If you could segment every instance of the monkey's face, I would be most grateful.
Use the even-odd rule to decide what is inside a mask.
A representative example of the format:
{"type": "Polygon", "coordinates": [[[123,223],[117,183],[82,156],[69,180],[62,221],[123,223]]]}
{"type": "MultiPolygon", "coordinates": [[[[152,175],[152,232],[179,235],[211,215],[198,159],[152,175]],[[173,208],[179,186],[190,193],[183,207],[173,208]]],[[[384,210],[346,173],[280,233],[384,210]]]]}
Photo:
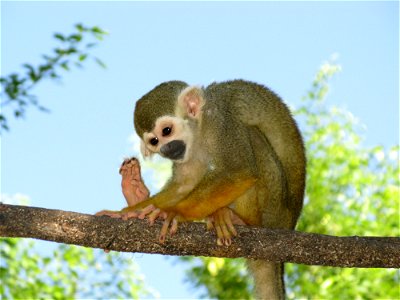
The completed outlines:
{"type": "Polygon", "coordinates": [[[187,162],[196,150],[192,146],[193,142],[201,129],[202,108],[205,104],[202,89],[195,86],[183,88],[181,82],[172,82],[173,85],[178,85],[180,92],[176,97],[174,91],[172,96],[170,95],[171,91],[163,91],[163,85],[158,86],[144,98],[140,99],[136,105],[134,117],[135,128],[142,140],[141,149],[142,153],[145,157],[157,153],[178,163],[182,163],[187,162]],[[149,124],[155,124],[153,128],[149,131],[149,124]],[[161,111],[167,115],[157,116],[161,111]],[[164,99],[173,99],[173,101],[160,101],[164,99]],[[172,110],[169,106],[173,105],[172,110]]]}
{"type": "Polygon", "coordinates": [[[157,119],[154,127],[151,132],[145,132],[143,135],[141,149],[142,153],[145,157],[157,153],[164,157],[175,161],[179,163],[184,162],[188,160],[188,155],[192,142],[193,136],[187,120],[178,117],[164,116],[157,119]]]}

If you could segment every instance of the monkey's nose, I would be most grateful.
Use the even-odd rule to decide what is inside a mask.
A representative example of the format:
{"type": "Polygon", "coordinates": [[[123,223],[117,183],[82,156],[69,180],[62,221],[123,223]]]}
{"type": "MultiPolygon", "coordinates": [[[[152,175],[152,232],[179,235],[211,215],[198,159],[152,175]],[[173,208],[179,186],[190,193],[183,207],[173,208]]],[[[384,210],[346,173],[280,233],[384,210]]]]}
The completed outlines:
{"type": "Polygon", "coordinates": [[[184,155],[186,150],[186,146],[184,142],[181,140],[174,140],[162,146],[160,149],[161,154],[167,158],[175,160],[183,158],[184,155]]]}

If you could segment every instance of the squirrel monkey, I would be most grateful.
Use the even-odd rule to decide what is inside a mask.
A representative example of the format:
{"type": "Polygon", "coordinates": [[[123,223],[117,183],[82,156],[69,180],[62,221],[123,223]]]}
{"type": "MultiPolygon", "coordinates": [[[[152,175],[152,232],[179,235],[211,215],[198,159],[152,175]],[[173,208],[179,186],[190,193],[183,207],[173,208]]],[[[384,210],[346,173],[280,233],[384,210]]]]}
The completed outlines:
{"type": "MultiPolygon", "coordinates": [[[[217,244],[230,245],[232,236],[236,235],[234,224],[243,224],[273,228],[294,229],[302,208],[305,184],[305,169],[306,163],[304,146],[298,128],[287,107],[276,94],[262,85],[242,80],[235,80],[219,83],[214,83],[205,88],[190,86],[180,81],[171,81],[160,84],[137,101],[134,116],[134,125],[137,133],[141,139],[141,151],[145,157],[157,153],[173,161],[173,175],[162,190],[157,194],[148,198],[148,189],[142,184],[138,162],[134,159],[125,161],[120,169],[124,179],[128,183],[123,190],[129,206],[119,212],[103,211],[98,214],[124,218],[135,217],[148,217],[151,223],[159,216],[165,219],[159,240],[163,242],[169,229],[172,235],[177,229],[178,221],[208,219],[208,227],[214,227],[218,236],[217,244]]],[[[284,299],[283,264],[249,259],[249,266],[255,278],[256,297],[262,299],[284,299]]]]}

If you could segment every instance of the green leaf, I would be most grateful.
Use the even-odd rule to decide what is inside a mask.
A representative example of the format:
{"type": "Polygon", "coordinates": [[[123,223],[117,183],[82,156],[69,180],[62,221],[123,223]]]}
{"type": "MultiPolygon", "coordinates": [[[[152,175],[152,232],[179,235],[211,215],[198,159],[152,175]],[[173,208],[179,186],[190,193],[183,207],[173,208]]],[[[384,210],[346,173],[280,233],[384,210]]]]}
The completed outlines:
{"type": "Polygon", "coordinates": [[[61,41],[66,41],[66,39],[63,35],[59,33],[55,33],[53,37],[56,39],[60,40],[61,41]]]}
{"type": "Polygon", "coordinates": [[[57,79],[61,77],[57,74],[57,73],[53,71],[53,72],[50,73],[50,77],[53,79],[57,79]]]}
{"type": "Polygon", "coordinates": [[[79,23],[75,25],[75,28],[80,32],[82,32],[86,30],[86,28],[80,23],[79,23]]]}
{"type": "Polygon", "coordinates": [[[60,65],[64,70],[69,71],[70,70],[68,65],[68,61],[65,61],[60,64],[60,65]]]}
{"type": "Polygon", "coordinates": [[[69,36],[68,39],[70,41],[75,42],[79,42],[81,41],[83,36],[80,34],[73,34],[69,36]]]}
{"type": "Polygon", "coordinates": [[[88,43],[88,45],[87,43],[85,47],[88,48],[92,48],[98,45],[96,44],[98,43],[88,43]]]}
{"type": "Polygon", "coordinates": [[[85,54],[81,54],[78,59],[79,59],[79,61],[83,62],[87,57],[89,55],[85,54]]]}
{"type": "Polygon", "coordinates": [[[70,47],[70,48],[66,50],[66,54],[70,54],[77,53],[78,52],[76,48],[74,47],[70,47]]]}
{"type": "Polygon", "coordinates": [[[34,71],[34,69],[32,65],[28,64],[23,64],[23,67],[29,70],[30,71],[34,71]]]}
{"type": "Polygon", "coordinates": [[[63,49],[59,48],[56,48],[55,47],[54,52],[59,55],[63,55],[67,52],[63,49]]]}
{"type": "Polygon", "coordinates": [[[104,62],[99,59],[100,58],[95,57],[94,59],[97,64],[103,68],[106,69],[107,67],[104,62]]]}
{"type": "MultiPolygon", "coordinates": [[[[86,27],[80,23],[74,25],[76,31],[69,35],[67,35],[57,32],[52,35],[56,40],[67,43],[67,47],[56,47],[53,51],[53,55],[41,55],[45,62],[37,66],[27,63],[22,66],[27,70],[21,74],[13,73],[6,76],[0,77],[0,81],[3,91],[2,95],[6,98],[2,102],[7,104],[12,103],[15,105],[15,110],[11,110],[10,114],[18,118],[22,116],[24,112],[22,107],[32,105],[37,107],[43,111],[49,111],[40,105],[38,101],[31,92],[38,82],[45,78],[56,79],[60,78],[57,68],[63,69],[69,72],[71,63],[75,63],[76,66],[83,67],[82,63],[89,57],[89,49],[98,44],[85,42],[82,46],[84,38],[94,36],[97,40],[107,33],[97,26],[91,27],[86,27]],[[85,53],[79,50],[83,47],[87,47],[85,53]],[[70,60],[63,60],[63,58],[70,58],[70,60]]],[[[0,124],[2,129],[8,129],[7,119],[5,115],[0,124]]],[[[100,60],[96,59],[97,64],[105,69],[105,64],[100,60]]]]}
{"type": "Polygon", "coordinates": [[[101,34],[102,35],[107,33],[100,28],[96,26],[93,26],[95,27],[91,27],[93,28],[91,29],[93,33],[101,34]]]}

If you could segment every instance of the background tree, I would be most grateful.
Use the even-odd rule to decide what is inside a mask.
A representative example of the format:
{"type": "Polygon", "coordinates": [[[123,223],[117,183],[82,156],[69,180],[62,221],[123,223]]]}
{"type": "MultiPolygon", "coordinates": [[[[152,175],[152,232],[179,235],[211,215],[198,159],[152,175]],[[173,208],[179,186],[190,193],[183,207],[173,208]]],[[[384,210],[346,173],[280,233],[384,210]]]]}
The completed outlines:
{"type": "MultiPolygon", "coordinates": [[[[305,204],[297,229],[302,231],[341,236],[359,235],[368,236],[399,236],[398,202],[400,191],[398,156],[399,145],[387,150],[380,146],[369,148],[362,147],[364,131],[357,119],[348,111],[335,107],[328,107],[325,100],[329,89],[329,79],[340,70],[340,66],[333,63],[325,63],[318,72],[311,88],[303,99],[301,107],[295,110],[296,118],[299,122],[306,142],[308,165],[307,169],[308,173],[305,204]]],[[[400,298],[400,291],[398,284],[400,278],[399,271],[394,269],[351,269],[285,264],[288,298],[359,299],[373,299],[377,298],[394,299],[400,298]]],[[[178,259],[188,264],[187,275],[188,281],[194,288],[205,287],[203,297],[223,299],[236,298],[251,299],[251,283],[243,260],[235,260],[215,258],[178,259]]]]}
{"type": "MultiPolygon", "coordinates": [[[[12,238],[1,238],[0,243],[0,282],[0,293],[1,299],[78,299],[99,298],[106,299],[119,298],[140,299],[144,297],[152,297],[156,296],[155,292],[147,288],[135,262],[131,254],[113,252],[105,255],[102,250],[59,244],[47,244],[45,252],[41,246],[42,242],[32,240],[12,238]]],[[[27,204],[27,198],[20,196],[8,197],[3,195],[1,202],[27,204]]]]}
{"type": "Polygon", "coordinates": [[[98,45],[98,41],[102,41],[107,32],[96,26],[90,28],[81,24],[76,24],[74,27],[75,31],[68,35],[57,33],[54,34],[54,38],[61,44],[52,50],[52,54],[42,55],[44,62],[37,66],[27,63],[23,64],[24,72],[20,73],[12,73],[8,75],[0,77],[0,81],[2,89],[0,93],[1,99],[0,128],[0,132],[3,130],[9,130],[8,120],[9,116],[4,113],[4,108],[9,108],[13,114],[15,118],[19,118],[24,117],[28,106],[33,106],[42,111],[48,111],[48,109],[40,104],[33,91],[36,86],[45,79],[57,80],[61,80],[60,71],[69,71],[71,67],[83,67],[83,63],[89,58],[93,58],[100,66],[105,67],[105,64],[98,58],[90,54],[90,50],[94,47],[98,45]]]}
{"type": "MultiPolygon", "coordinates": [[[[326,63],[322,66],[303,101],[303,105],[295,111],[307,143],[308,157],[308,179],[304,211],[298,227],[299,230],[336,235],[398,235],[399,226],[393,201],[399,197],[398,146],[386,150],[379,146],[368,149],[362,148],[363,128],[350,113],[336,107],[328,108],[325,102],[329,79],[341,69],[338,65],[326,63]]],[[[105,256],[100,252],[82,248],[59,245],[45,254],[37,250],[37,242],[12,239],[1,239],[1,257],[6,258],[0,263],[1,295],[5,298],[61,298],[66,296],[72,298],[97,297],[96,290],[101,297],[121,297],[140,298],[148,293],[136,271],[136,266],[127,254],[112,254],[105,256]],[[88,286],[98,287],[88,290],[88,286]]],[[[341,297],[355,298],[400,297],[400,293],[396,286],[400,276],[396,270],[376,269],[345,269],[295,265],[287,264],[286,273],[289,298],[310,297],[336,298],[341,297]]],[[[55,34],[54,36],[63,46],[54,49],[52,56],[44,56],[44,63],[36,67],[29,64],[24,65],[25,71],[22,75],[14,73],[0,79],[2,86],[2,106],[11,108],[15,117],[23,117],[29,104],[45,111],[31,90],[44,79],[60,79],[59,72],[74,65],[80,67],[90,55],[88,51],[97,43],[86,42],[86,36],[100,41],[106,32],[97,27],[88,27],[78,24],[75,32],[69,35],[55,34]]],[[[202,297],[221,298],[251,298],[251,280],[247,273],[243,260],[236,259],[232,260],[217,258],[186,258],[177,260],[188,264],[187,281],[195,287],[205,291],[202,297]]],[[[0,115],[0,124],[3,129],[8,129],[7,119],[4,113],[0,115]]],[[[151,163],[158,169],[168,169],[164,164],[151,163]]],[[[105,66],[98,58],[93,57],[99,65],[105,66]]]]}
{"type": "MultiPolygon", "coordinates": [[[[334,107],[327,109],[324,102],[328,89],[328,79],[341,68],[333,64],[324,64],[318,74],[301,107],[296,110],[306,138],[309,164],[308,169],[308,183],[303,216],[299,226],[299,230],[334,235],[398,235],[398,221],[396,217],[396,210],[391,201],[399,197],[398,158],[399,146],[386,151],[379,146],[364,150],[361,146],[361,128],[354,117],[349,113],[334,107]],[[385,216],[384,223],[379,220],[380,216],[385,216]]],[[[121,271],[129,269],[129,260],[125,260],[123,254],[92,258],[93,253],[89,250],[61,246],[50,256],[36,255],[29,244],[20,245],[21,252],[15,251],[18,247],[14,240],[5,239],[2,256],[8,258],[1,266],[1,274],[5,284],[2,293],[5,297],[40,297],[48,295],[56,298],[63,294],[71,297],[92,296],[96,293],[79,287],[85,279],[93,278],[91,283],[83,283],[83,287],[97,285],[102,295],[139,297],[146,292],[138,287],[141,283],[139,278],[133,276],[126,279],[121,271]],[[105,260],[108,270],[103,274],[112,274],[112,280],[106,279],[101,275],[81,277],[86,267],[89,272],[96,270],[97,263],[105,260]],[[43,270],[47,271],[43,278],[37,275],[43,270]],[[19,284],[21,277],[24,281],[19,284]]],[[[295,265],[287,264],[286,273],[289,298],[307,297],[328,299],[342,298],[396,298],[400,295],[397,288],[398,274],[394,269],[348,269],[295,265]]],[[[239,298],[250,299],[251,283],[242,260],[226,260],[219,258],[186,258],[182,260],[189,264],[188,273],[188,280],[195,288],[202,288],[206,292],[201,296],[224,299],[239,298]]],[[[160,164],[156,167],[164,170],[164,165],[160,164]]]]}
{"type": "MultiPolygon", "coordinates": [[[[64,245],[50,245],[44,253],[38,241],[7,238],[1,238],[0,243],[0,295],[2,299],[40,299],[49,298],[53,299],[96,298],[130,298],[137,299],[152,295],[146,287],[136,265],[129,254],[111,253],[105,256],[102,251],[80,247],[64,245]]],[[[103,62],[89,53],[90,49],[97,45],[97,41],[102,40],[106,32],[98,27],[88,27],[81,24],[77,24],[73,33],[66,35],[59,33],[54,34],[54,38],[62,44],[53,50],[53,55],[43,55],[45,63],[35,66],[28,64],[23,65],[25,72],[21,74],[14,73],[0,78],[2,89],[2,107],[9,107],[16,118],[23,117],[29,105],[34,106],[41,110],[48,111],[39,102],[32,89],[44,79],[61,80],[60,72],[70,70],[71,66],[81,67],[86,60],[91,57],[101,66],[105,66],[103,62]]],[[[9,130],[6,113],[2,112],[0,116],[0,125],[3,130],[9,130]]],[[[11,199],[2,194],[1,202],[21,202],[21,197],[11,199]]]]}

